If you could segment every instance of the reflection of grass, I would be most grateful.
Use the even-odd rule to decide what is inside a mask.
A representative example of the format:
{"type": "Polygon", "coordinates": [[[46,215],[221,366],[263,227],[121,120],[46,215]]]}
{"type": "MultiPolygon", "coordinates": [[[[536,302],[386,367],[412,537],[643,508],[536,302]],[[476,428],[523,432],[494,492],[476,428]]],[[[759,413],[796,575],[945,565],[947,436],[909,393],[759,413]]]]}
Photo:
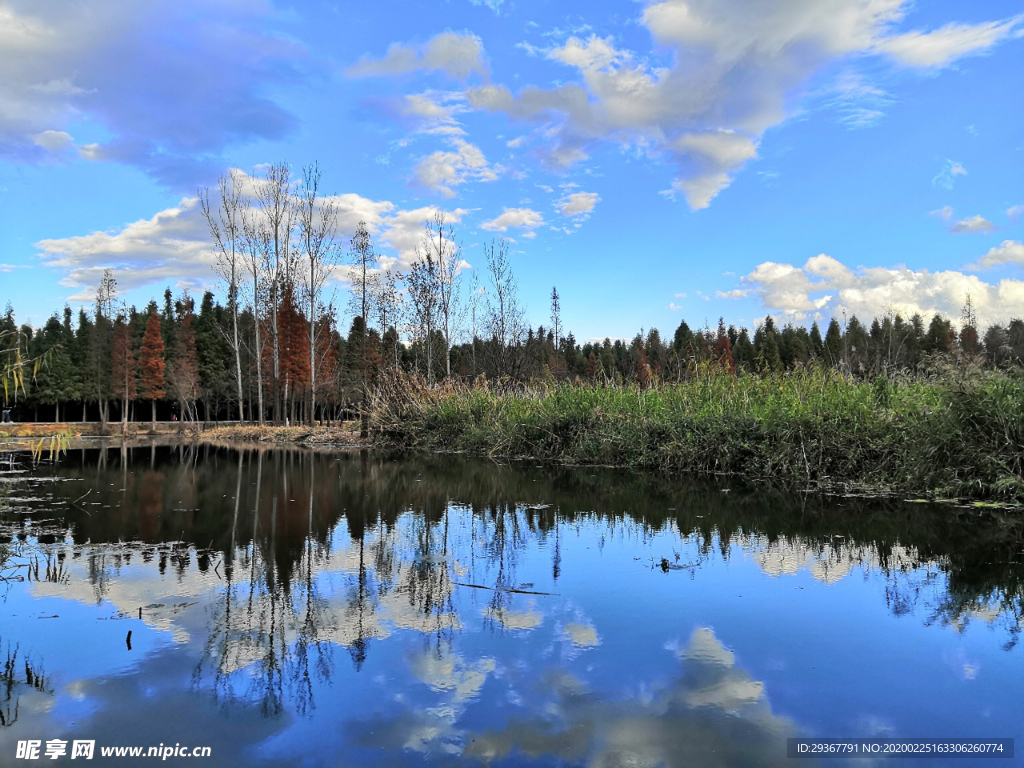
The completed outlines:
{"type": "Polygon", "coordinates": [[[329,427],[325,426],[310,427],[302,426],[241,425],[217,427],[199,432],[198,437],[201,442],[214,443],[224,441],[284,444],[327,445],[333,444],[346,445],[359,444],[357,422],[346,422],[329,427]]]}
{"type": "Polygon", "coordinates": [[[374,422],[382,439],[404,445],[512,458],[530,458],[574,464],[620,466],[674,473],[734,474],[829,488],[856,486],[921,494],[1024,500],[1024,372],[947,373],[929,379],[857,381],[822,368],[767,376],[731,375],[708,369],[684,383],[648,389],[546,383],[508,394],[485,387],[429,388],[411,378],[384,383],[376,397],[374,422]]]}
{"type": "Polygon", "coordinates": [[[19,690],[25,688],[44,693],[54,693],[40,666],[27,656],[19,657],[20,648],[16,645],[12,648],[8,641],[5,654],[0,657],[0,687],[3,693],[3,698],[0,702],[0,727],[11,727],[18,719],[20,701],[18,695],[19,690]]]}

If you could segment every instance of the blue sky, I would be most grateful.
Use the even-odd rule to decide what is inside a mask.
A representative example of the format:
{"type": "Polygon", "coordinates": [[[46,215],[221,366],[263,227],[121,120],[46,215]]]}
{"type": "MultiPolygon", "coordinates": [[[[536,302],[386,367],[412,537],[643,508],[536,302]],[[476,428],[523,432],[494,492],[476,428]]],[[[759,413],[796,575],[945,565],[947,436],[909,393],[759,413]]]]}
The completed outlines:
{"type": "Polygon", "coordinates": [[[409,264],[425,221],[437,207],[449,213],[468,264],[483,268],[482,244],[495,237],[510,237],[514,265],[533,324],[547,323],[550,289],[559,286],[565,326],[581,337],[628,337],[652,325],[669,334],[683,317],[693,326],[725,320],[752,326],[767,313],[800,323],[832,316],[941,311],[955,317],[969,292],[984,324],[1024,314],[1024,106],[1019,90],[1024,64],[1024,9],[1019,2],[958,3],[893,0],[685,0],[533,3],[496,0],[355,3],[250,1],[0,0],[0,299],[12,301],[19,319],[39,323],[65,302],[89,301],[104,267],[113,266],[126,300],[141,305],[168,287],[196,292],[216,284],[209,241],[194,195],[231,167],[255,174],[269,162],[320,163],[327,192],[337,195],[347,231],[365,219],[383,255],[409,264]]]}

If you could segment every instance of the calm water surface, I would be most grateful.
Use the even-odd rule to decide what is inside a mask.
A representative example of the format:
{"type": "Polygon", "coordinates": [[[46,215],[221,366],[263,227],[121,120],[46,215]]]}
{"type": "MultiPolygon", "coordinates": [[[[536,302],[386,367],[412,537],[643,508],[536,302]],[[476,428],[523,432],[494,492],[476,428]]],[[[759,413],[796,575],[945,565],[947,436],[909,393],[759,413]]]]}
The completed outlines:
{"type": "MultiPolygon", "coordinates": [[[[733,481],[692,485],[603,470],[556,470],[453,458],[168,447],[72,451],[57,464],[35,466],[24,456],[2,474],[8,498],[0,549],[7,559],[0,591],[0,663],[16,654],[0,686],[0,765],[30,764],[14,759],[18,739],[92,739],[99,745],[211,745],[214,758],[189,764],[343,766],[465,765],[710,766],[794,765],[785,757],[787,736],[1012,737],[1024,751],[1024,648],[1019,644],[1024,596],[1024,527],[999,515],[893,501],[823,498],[744,489],[733,481]]],[[[1016,761],[906,760],[907,765],[1006,765],[1016,761]]]]}

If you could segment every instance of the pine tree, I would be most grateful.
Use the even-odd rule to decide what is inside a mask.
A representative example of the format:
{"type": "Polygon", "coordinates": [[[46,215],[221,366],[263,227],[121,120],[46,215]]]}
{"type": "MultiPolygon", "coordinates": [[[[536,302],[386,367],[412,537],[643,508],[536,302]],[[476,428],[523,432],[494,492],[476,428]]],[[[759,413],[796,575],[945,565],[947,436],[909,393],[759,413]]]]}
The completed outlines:
{"type": "Polygon", "coordinates": [[[836,367],[843,361],[843,337],[841,327],[837,319],[832,318],[827,329],[824,344],[824,352],[823,354],[828,365],[836,367]]]}

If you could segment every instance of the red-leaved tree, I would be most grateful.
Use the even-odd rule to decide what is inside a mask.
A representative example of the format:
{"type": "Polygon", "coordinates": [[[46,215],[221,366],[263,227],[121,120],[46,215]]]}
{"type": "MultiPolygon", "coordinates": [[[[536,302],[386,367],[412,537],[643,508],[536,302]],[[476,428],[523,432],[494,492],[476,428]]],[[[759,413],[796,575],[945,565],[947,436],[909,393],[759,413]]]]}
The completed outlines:
{"type": "Polygon", "coordinates": [[[119,317],[115,323],[113,344],[111,376],[111,384],[112,394],[121,400],[121,419],[123,427],[128,423],[128,404],[136,398],[136,373],[135,358],[129,333],[129,328],[123,317],[119,317]]]}
{"type": "Polygon", "coordinates": [[[163,398],[165,394],[165,351],[160,317],[155,311],[150,313],[147,321],[140,359],[141,374],[141,396],[151,401],[152,409],[152,428],[155,429],[156,413],[156,400],[163,398]]]}

